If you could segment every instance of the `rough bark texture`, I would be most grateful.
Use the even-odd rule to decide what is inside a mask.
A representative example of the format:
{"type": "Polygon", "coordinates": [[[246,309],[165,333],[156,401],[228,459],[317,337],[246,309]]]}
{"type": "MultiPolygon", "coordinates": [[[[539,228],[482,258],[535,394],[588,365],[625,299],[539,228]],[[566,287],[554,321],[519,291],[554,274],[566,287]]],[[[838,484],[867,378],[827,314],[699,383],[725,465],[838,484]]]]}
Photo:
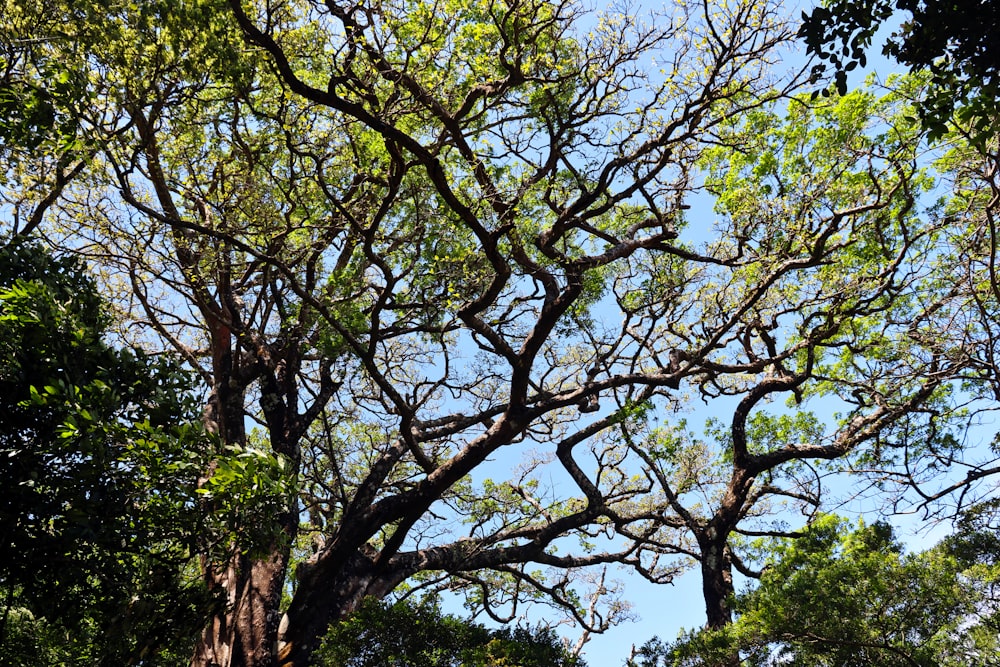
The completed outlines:
{"type": "Polygon", "coordinates": [[[269,558],[253,559],[240,555],[221,572],[212,570],[213,584],[224,588],[228,603],[225,609],[213,617],[205,630],[191,663],[200,667],[227,667],[241,665],[260,667],[273,665],[275,660],[279,619],[276,611],[279,607],[287,560],[284,550],[276,548],[269,558]]]}
{"type": "MultiPolygon", "coordinates": [[[[735,593],[732,576],[732,560],[726,540],[722,539],[702,544],[701,572],[703,587],[703,593],[707,617],[706,626],[711,629],[721,629],[732,623],[733,617],[730,603],[735,593]]],[[[709,667],[739,667],[741,663],[738,652],[730,655],[709,667]]]]}
{"type": "Polygon", "coordinates": [[[702,550],[701,570],[707,619],[706,626],[715,629],[724,627],[732,622],[732,611],[730,605],[731,598],[734,593],[731,558],[724,539],[703,543],[702,550]]]}
{"type": "Polygon", "coordinates": [[[373,562],[360,554],[355,553],[334,562],[325,562],[310,569],[300,565],[297,574],[300,593],[295,596],[290,607],[282,620],[278,640],[278,666],[283,667],[304,667],[310,664],[310,657],[329,623],[345,616],[355,610],[365,596],[373,594],[373,562]]]}

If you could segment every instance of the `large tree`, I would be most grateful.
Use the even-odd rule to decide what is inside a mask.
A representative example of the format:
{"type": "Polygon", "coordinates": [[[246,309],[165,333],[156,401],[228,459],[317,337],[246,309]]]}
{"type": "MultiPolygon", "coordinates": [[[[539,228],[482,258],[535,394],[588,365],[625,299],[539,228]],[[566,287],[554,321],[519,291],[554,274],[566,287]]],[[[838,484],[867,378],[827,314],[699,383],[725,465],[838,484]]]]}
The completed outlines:
{"type": "MultiPolygon", "coordinates": [[[[817,504],[821,476],[812,462],[925,441],[948,421],[948,383],[967,360],[963,337],[942,341],[942,323],[958,309],[955,293],[938,272],[943,240],[935,216],[923,216],[919,134],[906,119],[905,96],[857,95],[817,109],[791,95],[803,82],[799,72],[779,72],[773,64],[793,35],[774,6],[756,1],[680,7],[645,21],[622,11],[590,16],[569,2],[337,3],[89,3],[75,0],[56,37],[41,20],[21,63],[49,62],[68,44],[84,51],[86,94],[74,128],[84,160],[72,178],[48,188],[44,170],[10,170],[3,195],[10,211],[42,212],[47,237],[91,258],[116,300],[123,338],[176,349],[209,385],[203,422],[235,454],[204,470],[204,506],[240,508],[229,517],[247,535],[203,555],[204,578],[228,603],[206,624],[195,665],[305,665],[329,623],[357,608],[366,596],[385,597],[400,587],[451,588],[497,620],[516,616],[526,600],[548,602],[594,630],[614,621],[621,608],[604,574],[582,575],[587,566],[626,565],[654,581],[667,581],[693,559],[701,565],[710,624],[726,624],[740,533],[786,534],[765,520],[771,503],[817,504]],[[700,398],[721,418],[705,433],[685,428],[683,418],[700,398]],[[827,425],[809,410],[823,395],[842,413],[827,425]],[[591,577],[597,598],[580,588],[591,577]]],[[[40,143],[32,148],[58,164],[64,143],[40,143]]],[[[28,66],[8,77],[23,82],[46,73],[28,66]]]]}

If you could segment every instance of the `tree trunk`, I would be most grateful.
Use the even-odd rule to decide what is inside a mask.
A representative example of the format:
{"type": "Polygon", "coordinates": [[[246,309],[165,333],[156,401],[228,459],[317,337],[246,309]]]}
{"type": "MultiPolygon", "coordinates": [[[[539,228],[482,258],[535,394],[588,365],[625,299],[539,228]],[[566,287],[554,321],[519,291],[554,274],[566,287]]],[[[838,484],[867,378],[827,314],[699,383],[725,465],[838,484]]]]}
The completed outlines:
{"type": "MultiPolygon", "coordinates": [[[[729,625],[733,620],[731,600],[735,592],[732,576],[732,562],[726,540],[709,539],[701,540],[701,571],[707,620],[706,627],[710,629],[721,629],[729,625]]],[[[726,657],[709,667],[739,667],[740,660],[738,652],[726,657]]]]}
{"type": "Polygon", "coordinates": [[[713,629],[723,628],[732,622],[732,611],[730,605],[730,600],[734,593],[730,560],[727,547],[725,542],[719,543],[711,542],[702,547],[701,571],[707,620],[706,626],[713,629]]]}
{"type": "MultiPolygon", "coordinates": [[[[277,532],[268,545],[237,545],[232,554],[222,562],[214,562],[209,554],[203,557],[203,573],[210,590],[217,592],[225,603],[208,622],[191,660],[192,667],[271,667],[275,665],[280,606],[291,544],[298,523],[295,502],[275,519],[274,527],[277,532]]],[[[257,373],[242,374],[236,366],[229,327],[220,324],[212,328],[213,350],[213,369],[216,381],[205,409],[205,426],[227,445],[246,446],[245,414],[246,386],[257,373]]]]}
{"type": "Polygon", "coordinates": [[[298,585],[292,601],[282,621],[279,636],[279,667],[306,667],[311,664],[311,656],[330,623],[340,619],[355,610],[366,596],[384,597],[398,582],[375,578],[373,560],[356,551],[343,558],[329,552],[313,563],[302,563],[297,573],[298,585]]]}
{"type": "Polygon", "coordinates": [[[272,667],[276,664],[278,628],[280,619],[279,613],[288,560],[288,550],[286,544],[278,543],[272,546],[268,556],[252,558],[244,554],[236,555],[227,564],[212,567],[206,574],[212,587],[224,592],[226,605],[215,614],[205,629],[191,661],[192,667],[272,667]]]}

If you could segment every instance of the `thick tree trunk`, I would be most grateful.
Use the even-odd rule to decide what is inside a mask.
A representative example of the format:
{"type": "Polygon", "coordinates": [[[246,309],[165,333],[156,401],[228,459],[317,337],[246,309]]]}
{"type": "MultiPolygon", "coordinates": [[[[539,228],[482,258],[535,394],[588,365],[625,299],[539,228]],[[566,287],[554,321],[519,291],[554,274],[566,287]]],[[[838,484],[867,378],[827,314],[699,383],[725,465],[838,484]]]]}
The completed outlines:
{"type": "MultiPolygon", "coordinates": [[[[192,658],[191,667],[273,667],[276,663],[277,632],[280,619],[279,612],[291,544],[297,524],[296,504],[274,518],[274,529],[278,533],[270,545],[239,545],[235,553],[221,563],[205,556],[202,566],[209,589],[218,593],[225,603],[208,622],[192,658]]],[[[246,385],[257,373],[236,368],[236,355],[231,348],[232,337],[228,327],[219,325],[212,329],[213,345],[213,368],[216,382],[205,409],[206,427],[228,445],[244,446],[246,442],[245,417],[246,385]]]]}
{"type": "Polygon", "coordinates": [[[330,553],[316,562],[304,564],[297,573],[298,584],[296,592],[282,622],[279,637],[279,667],[306,667],[311,664],[311,655],[331,622],[342,618],[358,608],[363,599],[368,596],[384,597],[396,583],[375,578],[372,560],[356,551],[345,557],[330,553]]]}
{"type": "Polygon", "coordinates": [[[242,584],[235,616],[237,632],[235,637],[234,648],[237,664],[258,666],[273,665],[277,654],[277,639],[280,616],[281,595],[285,576],[287,556],[275,553],[270,558],[244,563],[249,575],[242,584]]]}
{"type": "Polygon", "coordinates": [[[191,662],[192,667],[272,667],[277,663],[278,627],[280,620],[281,597],[288,565],[288,548],[284,543],[278,543],[271,547],[268,557],[251,558],[246,555],[237,555],[229,562],[206,571],[210,586],[224,592],[226,604],[211,620],[203,632],[191,662]]]}
{"type": "Polygon", "coordinates": [[[732,622],[732,611],[730,605],[730,600],[734,593],[734,587],[732,578],[731,565],[726,544],[722,543],[707,543],[702,549],[701,571],[707,620],[706,626],[713,629],[723,628],[732,622]]]}
{"type": "Polygon", "coordinates": [[[211,588],[224,593],[224,607],[212,617],[206,626],[198,643],[191,661],[192,667],[221,667],[230,665],[235,634],[235,624],[227,611],[236,607],[236,587],[230,583],[236,579],[236,564],[232,563],[205,573],[211,588]]]}
{"type": "MultiPolygon", "coordinates": [[[[707,620],[706,627],[710,629],[722,629],[733,621],[731,601],[735,592],[732,576],[732,562],[726,539],[711,539],[706,535],[700,542],[701,556],[701,571],[707,620]]],[[[735,653],[708,667],[739,667],[740,663],[739,653],[735,653]]]]}
{"type": "Polygon", "coordinates": [[[237,555],[228,563],[213,568],[205,574],[210,578],[210,585],[223,592],[227,604],[213,617],[205,629],[191,661],[192,667],[272,667],[276,664],[278,628],[280,620],[280,607],[288,560],[288,548],[283,544],[275,544],[267,557],[251,558],[245,555],[237,555]]]}
{"type": "MultiPolygon", "coordinates": [[[[742,409],[733,420],[734,443],[741,444],[734,454],[734,469],[726,491],[712,520],[695,533],[701,554],[701,571],[706,614],[706,628],[715,630],[724,628],[733,622],[732,600],[735,594],[732,574],[733,558],[728,545],[729,537],[742,517],[742,509],[747,502],[754,480],[746,465],[745,445],[744,423],[748,407],[740,405],[742,409]]],[[[740,667],[739,652],[734,652],[711,667],[740,667]]]]}

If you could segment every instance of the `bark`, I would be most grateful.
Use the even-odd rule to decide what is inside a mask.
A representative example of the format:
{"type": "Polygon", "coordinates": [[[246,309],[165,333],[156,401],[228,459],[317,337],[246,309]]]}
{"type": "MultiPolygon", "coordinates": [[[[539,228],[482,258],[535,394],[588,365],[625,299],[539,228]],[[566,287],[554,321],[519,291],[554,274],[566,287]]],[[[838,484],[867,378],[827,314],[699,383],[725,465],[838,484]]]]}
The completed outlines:
{"type": "Polygon", "coordinates": [[[263,558],[251,558],[245,555],[237,555],[228,563],[210,572],[214,584],[225,590],[227,605],[214,616],[204,631],[191,662],[193,667],[268,667],[275,664],[279,619],[279,609],[287,565],[287,549],[277,545],[268,556],[263,558]]]}
{"type": "Polygon", "coordinates": [[[311,656],[330,623],[340,619],[355,610],[366,596],[373,595],[384,597],[392,587],[381,585],[376,579],[373,561],[362,554],[355,552],[342,557],[327,557],[316,563],[306,563],[299,566],[297,573],[297,591],[287,612],[282,620],[278,640],[278,667],[305,667],[311,664],[311,656]]]}
{"type": "Polygon", "coordinates": [[[287,563],[287,554],[285,549],[276,549],[269,558],[255,561],[244,560],[243,566],[247,572],[246,580],[241,582],[240,599],[235,613],[237,630],[234,652],[242,665],[272,665],[276,653],[278,628],[280,619],[279,610],[287,563]]]}
{"type": "Polygon", "coordinates": [[[714,540],[705,542],[702,546],[701,571],[707,619],[706,626],[713,629],[722,628],[732,622],[732,613],[730,601],[735,592],[732,577],[732,564],[728,547],[724,540],[718,541],[714,540]]]}
{"type": "MultiPolygon", "coordinates": [[[[733,619],[731,601],[735,592],[732,576],[732,559],[725,539],[707,539],[701,543],[702,554],[701,571],[707,619],[706,626],[711,629],[722,629],[731,623],[733,619]]],[[[739,667],[740,660],[738,652],[728,656],[710,667],[739,667]]]]}

